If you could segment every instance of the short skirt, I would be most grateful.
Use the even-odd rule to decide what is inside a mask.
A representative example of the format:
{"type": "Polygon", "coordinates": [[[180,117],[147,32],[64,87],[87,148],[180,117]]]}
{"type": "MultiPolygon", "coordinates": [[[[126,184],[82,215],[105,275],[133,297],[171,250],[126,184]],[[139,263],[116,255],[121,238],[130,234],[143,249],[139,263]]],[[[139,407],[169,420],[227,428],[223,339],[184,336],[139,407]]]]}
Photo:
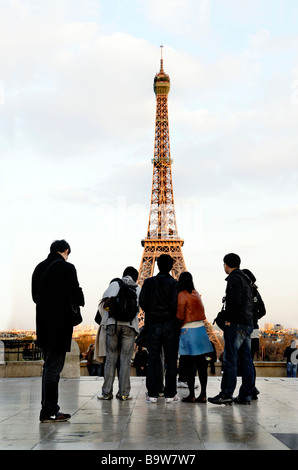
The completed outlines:
{"type": "Polygon", "coordinates": [[[211,343],[207,332],[203,322],[199,321],[186,324],[181,330],[180,334],[179,345],[179,355],[190,355],[195,356],[213,352],[213,348],[211,343]]]}

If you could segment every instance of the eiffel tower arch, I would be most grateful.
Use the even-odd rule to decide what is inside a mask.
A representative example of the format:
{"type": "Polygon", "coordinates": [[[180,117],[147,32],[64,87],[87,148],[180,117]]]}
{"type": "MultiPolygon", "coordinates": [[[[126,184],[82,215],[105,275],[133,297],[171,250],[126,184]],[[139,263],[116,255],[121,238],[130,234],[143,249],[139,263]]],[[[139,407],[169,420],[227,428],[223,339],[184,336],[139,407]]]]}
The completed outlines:
{"type": "MultiPolygon", "coordinates": [[[[170,89],[170,77],[164,72],[162,52],[162,45],[161,50],[160,71],[155,75],[153,88],[156,97],[155,137],[154,146],[154,156],[152,160],[153,169],[151,201],[148,228],[146,238],[142,240],[143,252],[139,270],[138,284],[142,286],[145,279],[154,275],[155,264],[159,256],[164,253],[169,254],[173,259],[173,266],[171,274],[177,280],[182,272],[187,271],[182,251],[184,240],[179,237],[177,228],[174,201],[172,177],[172,162],[170,148],[169,119],[168,116],[168,96],[170,89]]],[[[221,352],[222,347],[210,324],[206,322],[207,329],[210,339],[217,346],[216,349],[221,352]]],[[[144,313],[140,311],[139,320],[140,328],[144,323],[144,313]]]]}

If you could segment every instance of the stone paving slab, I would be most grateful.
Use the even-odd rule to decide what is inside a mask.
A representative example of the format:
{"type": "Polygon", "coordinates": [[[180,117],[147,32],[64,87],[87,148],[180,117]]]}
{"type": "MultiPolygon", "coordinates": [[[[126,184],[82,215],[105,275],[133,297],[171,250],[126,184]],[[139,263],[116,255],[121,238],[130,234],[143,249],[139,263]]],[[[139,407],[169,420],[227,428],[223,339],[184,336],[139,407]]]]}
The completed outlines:
{"type": "MultiPolygon", "coordinates": [[[[110,401],[97,400],[97,395],[101,390],[103,379],[96,377],[87,377],[60,379],[59,400],[62,411],[72,414],[72,419],[65,423],[39,423],[41,387],[41,377],[31,378],[0,378],[0,450],[35,450],[52,451],[56,450],[109,451],[117,454],[128,451],[139,451],[195,454],[202,450],[298,450],[298,379],[278,378],[258,378],[257,386],[260,391],[259,399],[248,406],[238,405],[229,406],[208,404],[174,403],[166,404],[163,398],[158,399],[157,403],[146,403],[145,398],[145,378],[131,377],[133,400],[121,402],[115,398],[110,401]]],[[[208,396],[214,396],[220,391],[220,377],[208,377],[208,396]]],[[[188,389],[178,389],[178,394],[182,397],[188,394],[188,389]]],[[[114,394],[118,384],[116,378],[114,394]]]]}

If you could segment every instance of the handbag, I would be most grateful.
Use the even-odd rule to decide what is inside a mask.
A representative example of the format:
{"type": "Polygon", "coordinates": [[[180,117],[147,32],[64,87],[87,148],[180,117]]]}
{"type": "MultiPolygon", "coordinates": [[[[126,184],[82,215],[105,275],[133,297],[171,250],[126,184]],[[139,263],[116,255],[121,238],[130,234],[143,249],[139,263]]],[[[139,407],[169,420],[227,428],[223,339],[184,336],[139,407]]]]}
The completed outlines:
{"type": "Polygon", "coordinates": [[[79,306],[74,306],[76,305],[71,304],[71,310],[72,326],[76,326],[83,322],[83,319],[81,315],[80,308],[79,306]]]}
{"type": "Polygon", "coordinates": [[[101,315],[99,311],[99,310],[98,308],[95,316],[94,320],[99,326],[101,323],[101,319],[102,319],[101,315]]]}
{"type": "Polygon", "coordinates": [[[213,322],[213,326],[216,323],[219,328],[224,331],[225,327],[226,318],[225,303],[225,298],[224,296],[222,301],[223,303],[221,311],[219,312],[213,322]]]}

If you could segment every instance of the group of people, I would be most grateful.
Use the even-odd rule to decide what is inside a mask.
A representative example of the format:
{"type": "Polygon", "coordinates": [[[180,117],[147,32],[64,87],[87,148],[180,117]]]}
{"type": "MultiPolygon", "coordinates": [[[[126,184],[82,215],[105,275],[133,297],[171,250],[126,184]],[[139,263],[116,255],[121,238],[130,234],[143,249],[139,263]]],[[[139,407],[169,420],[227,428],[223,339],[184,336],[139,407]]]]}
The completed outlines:
{"type": "MultiPolygon", "coordinates": [[[[179,375],[182,369],[190,394],[181,400],[190,403],[207,403],[207,358],[215,351],[205,327],[205,312],[201,297],[195,288],[191,272],[182,272],[177,282],[170,274],[173,266],[173,258],[167,254],[161,254],[157,261],[159,273],[145,280],[141,289],[137,284],[138,271],[129,265],[123,272],[122,281],[135,289],[138,303],[145,316],[144,331],[148,356],[146,372],[146,402],[155,403],[162,394],[166,403],[179,402],[180,398],[177,393],[177,362],[179,357],[179,375]],[[195,398],[195,371],[199,372],[200,394],[195,398]]],[[[75,267],[67,261],[71,250],[66,240],[57,240],[51,245],[48,257],[35,268],[32,277],[32,297],[36,305],[37,344],[43,349],[44,364],[42,380],[42,406],[40,414],[40,422],[65,421],[70,419],[70,415],[61,412],[58,403],[58,384],[66,353],[70,348],[73,328],[72,313],[74,307],[84,306],[84,296],[78,281],[75,267]]],[[[224,268],[227,276],[223,330],[225,343],[223,359],[223,372],[220,394],[208,399],[213,404],[248,403],[257,395],[251,345],[251,335],[260,317],[265,314],[265,307],[255,284],[255,279],[250,271],[240,270],[240,259],[238,255],[231,253],[224,257],[224,268]],[[237,399],[233,397],[240,363],[242,382],[237,399]]],[[[101,319],[94,351],[95,356],[105,356],[104,379],[99,399],[110,401],[113,397],[113,386],[117,369],[119,387],[115,397],[122,401],[130,400],[131,385],[130,381],[131,361],[136,339],[139,335],[138,312],[131,321],[119,321],[109,314],[104,303],[100,301],[99,310],[101,319]]],[[[120,288],[119,280],[112,280],[103,295],[103,299],[116,298],[120,288]]]]}

